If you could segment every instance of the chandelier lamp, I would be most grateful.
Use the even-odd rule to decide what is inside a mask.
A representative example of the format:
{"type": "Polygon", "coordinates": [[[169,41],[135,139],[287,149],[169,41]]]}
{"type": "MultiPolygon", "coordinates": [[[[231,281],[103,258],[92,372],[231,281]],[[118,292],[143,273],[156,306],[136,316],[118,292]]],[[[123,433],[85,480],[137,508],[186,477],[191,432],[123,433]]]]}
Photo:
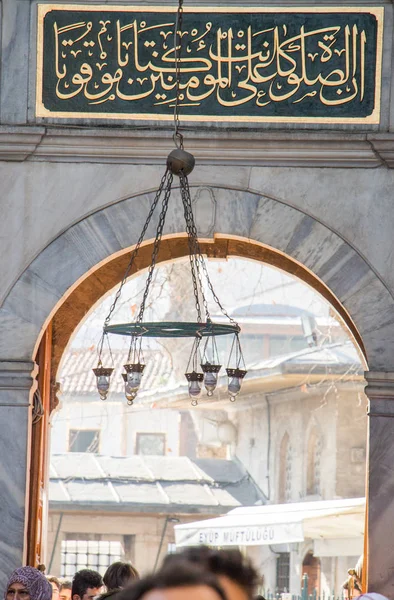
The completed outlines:
{"type": "Polygon", "coordinates": [[[124,381],[124,392],[128,404],[132,405],[139,391],[145,367],[143,352],[143,342],[145,338],[193,338],[193,343],[185,374],[192,405],[196,406],[204,385],[209,398],[213,395],[218,383],[218,377],[222,367],[219,360],[216,337],[226,335],[233,336],[226,372],[228,377],[228,390],[230,401],[235,401],[240,391],[243,379],[247,373],[239,339],[240,329],[239,325],[226,311],[213,288],[199,242],[192,207],[188,178],[194,167],[195,161],[193,155],[184,150],[183,136],[180,131],[179,109],[180,93],[183,0],[179,0],[174,36],[174,65],[175,79],[174,118],[174,130],[173,138],[176,146],[167,159],[166,169],[154,198],[148,215],[136,245],[131,253],[129,262],[112,304],[103,324],[103,330],[98,349],[98,364],[93,370],[96,377],[97,389],[102,400],[107,398],[110,388],[110,383],[114,368],[104,366],[102,361],[104,345],[108,345],[113,364],[109,335],[129,336],[130,340],[127,359],[122,376],[124,381]],[[193,289],[196,318],[196,322],[144,322],[145,308],[150,289],[162,238],[174,177],[178,178],[188,241],[188,256],[193,289]],[[112,318],[124,286],[131,273],[149,225],[156,210],[159,214],[151,260],[141,303],[134,322],[112,325],[112,318]],[[212,321],[206,295],[208,289],[215,304],[225,319],[219,323],[212,321]]]}

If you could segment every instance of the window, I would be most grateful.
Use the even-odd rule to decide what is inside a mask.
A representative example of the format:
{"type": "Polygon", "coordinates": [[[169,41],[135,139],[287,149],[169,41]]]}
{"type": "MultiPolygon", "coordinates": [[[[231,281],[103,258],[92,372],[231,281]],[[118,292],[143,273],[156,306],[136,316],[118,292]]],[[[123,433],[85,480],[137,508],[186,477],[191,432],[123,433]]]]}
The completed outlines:
{"type": "Polygon", "coordinates": [[[69,452],[78,452],[97,453],[99,452],[100,436],[100,430],[82,430],[72,429],[69,433],[69,452]]]}
{"type": "Polygon", "coordinates": [[[307,495],[313,495],[320,494],[320,482],[321,460],[321,439],[316,429],[313,429],[310,434],[308,442],[307,455],[307,482],[306,491],[307,495]]]}
{"type": "Polygon", "coordinates": [[[278,501],[280,503],[291,502],[292,490],[292,450],[288,433],[285,433],[282,439],[280,447],[279,466],[279,478],[278,501]]]}
{"type": "Polygon", "coordinates": [[[290,553],[280,553],[277,558],[276,573],[276,593],[279,594],[285,593],[289,591],[290,579],[290,553]]]}
{"type": "Polygon", "coordinates": [[[143,455],[165,455],[166,442],[166,438],[165,434],[161,433],[137,433],[136,444],[136,454],[143,455]]]}
{"type": "Polygon", "coordinates": [[[62,541],[61,550],[61,576],[71,579],[78,570],[87,568],[95,570],[99,572],[103,575],[110,564],[116,561],[123,559],[123,548],[121,542],[117,541],[109,541],[89,539],[90,535],[85,535],[86,539],[79,539],[81,535],[68,534],[67,537],[72,536],[78,539],[67,539],[62,541]]]}

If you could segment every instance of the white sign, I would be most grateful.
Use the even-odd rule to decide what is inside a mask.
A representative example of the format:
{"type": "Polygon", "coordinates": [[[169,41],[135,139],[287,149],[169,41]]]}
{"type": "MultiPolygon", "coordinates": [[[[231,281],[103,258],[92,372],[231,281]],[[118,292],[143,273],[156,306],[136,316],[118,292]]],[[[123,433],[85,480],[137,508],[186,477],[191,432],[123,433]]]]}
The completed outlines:
{"type": "Polygon", "coordinates": [[[201,545],[218,546],[254,546],[301,542],[304,540],[302,523],[294,523],[292,524],[259,526],[255,526],[211,527],[213,528],[202,527],[199,529],[195,527],[182,529],[175,528],[176,542],[177,547],[201,545]]]}

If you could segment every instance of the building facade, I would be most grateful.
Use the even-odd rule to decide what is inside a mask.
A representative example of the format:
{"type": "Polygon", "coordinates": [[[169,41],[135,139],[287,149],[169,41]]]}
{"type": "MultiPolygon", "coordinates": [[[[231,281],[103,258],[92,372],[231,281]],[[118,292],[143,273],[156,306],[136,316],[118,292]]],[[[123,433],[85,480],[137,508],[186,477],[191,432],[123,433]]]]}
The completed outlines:
{"type": "MultiPolygon", "coordinates": [[[[144,356],[147,364],[140,396],[132,408],[124,402],[122,378],[114,376],[110,394],[105,403],[97,398],[96,385],[91,368],[93,349],[71,346],[65,355],[61,371],[61,404],[52,419],[52,466],[50,486],[48,548],[52,572],[67,576],[66,569],[88,566],[78,562],[74,548],[116,546],[120,555],[135,562],[140,570],[145,571],[159,563],[169,544],[174,544],[173,520],[184,523],[223,514],[237,506],[255,507],[261,504],[303,504],[312,508],[327,501],[359,499],[365,495],[366,407],[359,356],[337,321],[317,316],[290,306],[257,304],[250,307],[242,324],[246,340],[245,351],[250,369],[244,390],[235,403],[228,403],[222,379],[217,394],[192,409],[185,384],[168,388],[165,374],[172,359],[167,349],[144,356]],[[145,465],[145,485],[158,486],[163,486],[163,497],[171,494],[169,483],[180,490],[180,482],[190,481],[179,498],[159,507],[148,489],[142,492],[140,463],[145,465]],[[199,485],[225,490],[236,496],[231,502],[208,505],[206,496],[198,505],[199,485]],[[305,314],[316,323],[314,345],[309,346],[302,324],[305,314]],[[129,487],[126,504],[122,496],[115,502],[119,480],[129,487]],[[112,496],[99,485],[114,487],[112,496]],[[201,468],[210,478],[201,481],[201,468]],[[133,538],[133,552],[129,547],[129,536],[133,538]],[[165,541],[159,541],[165,527],[165,541]],[[236,460],[236,467],[225,458],[236,460]],[[235,472],[230,478],[229,464],[235,472]],[[193,490],[191,474],[196,477],[193,490]]],[[[363,550],[364,517],[361,513],[344,522],[338,537],[320,527],[315,538],[306,534],[303,542],[249,546],[247,551],[264,575],[266,593],[289,592],[300,595],[303,576],[308,573],[310,592],[322,594],[339,593],[349,567],[353,567],[363,550]]],[[[122,369],[124,352],[114,348],[112,354],[116,373],[122,369]]],[[[200,540],[215,544],[214,538],[204,536],[200,540]]]]}
{"type": "MultiPolygon", "coordinates": [[[[330,56],[342,56],[343,86],[332,86],[331,71],[314,74],[316,89],[301,87],[300,92],[325,101],[298,114],[295,107],[280,120],[271,106],[266,120],[236,121],[236,111],[202,116],[202,121],[187,120],[187,146],[196,156],[198,166],[190,179],[203,250],[213,257],[239,256],[267,262],[293,273],[322,293],[346,322],[364,356],[369,403],[368,558],[369,589],[392,595],[394,542],[390,531],[393,518],[393,405],[394,285],[392,260],[394,105],[393,82],[393,6],[391,1],[355,2],[322,2],[318,15],[327,27],[340,15],[342,37],[336,53],[320,46],[320,63],[330,56]],[[350,19],[355,12],[359,15],[360,31],[350,19]],[[350,63],[350,48],[357,48],[350,63]]],[[[59,361],[73,330],[98,299],[121,280],[128,250],[136,243],[164,167],[165,158],[172,145],[172,130],[158,109],[143,121],[140,114],[99,116],[99,104],[86,114],[59,110],[40,92],[47,90],[65,96],[75,94],[75,86],[85,90],[90,66],[75,74],[72,91],[63,86],[65,63],[46,62],[55,37],[44,49],[41,17],[62,4],[22,0],[1,0],[0,167],[2,209],[0,271],[2,275],[0,321],[0,450],[3,484],[0,494],[1,519],[8,525],[0,533],[0,578],[4,582],[12,569],[26,561],[36,564],[41,555],[41,516],[45,511],[45,465],[48,415],[55,403],[54,392],[59,361]],[[34,425],[38,405],[37,384],[44,409],[45,418],[34,425]]],[[[160,261],[188,255],[180,204],[173,205],[166,227],[160,261]]],[[[285,84],[293,89],[309,84],[301,63],[285,84]]],[[[270,91],[254,87],[255,109],[265,102],[264,95],[286,94],[273,86],[270,91]]],[[[316,14],[316,4],[307,0],[290,8],[297,13],[316,14]]],[[[216,13],[229,15],[231,29],[233,2],[219,1],[216,13]]],[[[142,269],[149,265],[151,252],[150,237],[137,266],[142,269]]],[[[235,101],[228,86],[221,105],[235,101]]],[[[292,19],[281,24],[283,33],[289,23],[303,28],[304,24],[292,19]]],[[[65,14],[60,35],[66,35],[70,24],[65,14]]],[[[278,12],[277,2],[267,2],[267,9],[278,12]]],[[[89,88],[83,100],[101,93],[89,88]]],[[[110,75],[110,85],[116,86],[116,69],[110,75]]],[[[260,66],[247,76],[260,78],[260,66]]],[[[119,1],[105,3],[106,9],[119,5],[119,1]]],[[[67,37],[58,46],[65,53],[67,37]]]]}
{"type": "Polygon", "coordinates": [[[140,573],[147,573],[157,568],[166,554],[174,549],[174,524],[225,513],[232,508],[262,502],[264,496],[243,466],[235,461],[212,459],[194,459],[154,455],[115,457],[85,453],[66,453],[52,455],[49,493],[48,570],[58,576],[70,578],[81,568],[95,568],[103,574],[108,566],[116,560],[130,560],[140,573]]]}

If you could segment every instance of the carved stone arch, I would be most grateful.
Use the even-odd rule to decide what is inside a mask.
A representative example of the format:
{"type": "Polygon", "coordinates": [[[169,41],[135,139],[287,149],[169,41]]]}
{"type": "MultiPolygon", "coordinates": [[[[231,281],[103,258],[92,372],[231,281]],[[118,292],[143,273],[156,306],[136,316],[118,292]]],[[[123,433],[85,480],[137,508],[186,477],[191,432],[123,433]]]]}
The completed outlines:
{"type": "MultiPolygon", "coordinates": [[[[207,186],[212,188],[215,200],[215,222],[211,240],[206,241],[204,250],[214,256],[245,256],[257,260],[265,260],[298,276],[326,296],[346,321],[360,347],[364,344],[369,367],[374,370],[390,370],[392,363],[394,332],[394,300],[376,274],[360,254],[337,233],[310,216],[280,200],[266,197],[254,192],[214,186],[207,186]]],[[[42,251],[22,274],[9,293],[0,310],[0,358],[11,360],[31,360],[34,356],[41,336],[47,325],[62,304],[88,280],[91,293],[80,299],[85,313],[96,300],[118,282],[111,271],[115,261],[125,262],[124,254],[136,242],[152,201],[153,193],[136,196],[110,205],[90,215],[65,231],[42,251]]],[[[184,240],[184,226],[178,193],[174,192],[174,200],[164,232],[168,242],[161,253],[160,260],[172,260],[173,254],[186,253],[186,247],[177,251],[169,240],[184,240]]],[[[136,268],[144,268],[148,259],[141,256],[136,268]]],[[[155,223],[147,231],[147,238],[153,238],[155,223]]]]}

